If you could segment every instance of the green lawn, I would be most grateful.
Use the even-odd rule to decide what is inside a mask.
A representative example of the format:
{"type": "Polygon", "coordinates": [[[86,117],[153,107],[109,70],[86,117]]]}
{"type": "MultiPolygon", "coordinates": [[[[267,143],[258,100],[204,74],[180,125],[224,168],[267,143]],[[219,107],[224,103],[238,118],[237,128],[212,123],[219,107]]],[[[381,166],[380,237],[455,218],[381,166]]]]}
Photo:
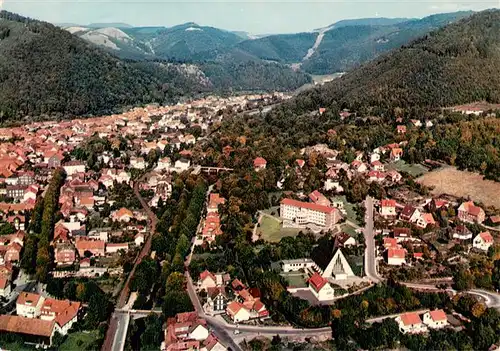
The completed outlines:
{"type": "Polygon", "coordinates": [[[348,224],[345,223],[341,225],[341,230],[346,233],[350,235],[352,237],[356,239],[357,239],[358,233],[356,233],[356,228],[348,224]]]}
{"type": "Polygon", "coordinates": [[[291,236],[295,236],[299,234],[300,229],[290,228],[281,228],[281,224],[279,220],[275,218],[267,216],[263,216],[261,221],[260,226],[257,230],[257,233],[260,233],[263,240],[271,242],[279,242],[282,237],[291,236]]]}
{"type": "Polygon", "coordinates": [[[405,172],[415,177],[417,177],[428,172],[428,170],[423,166],[419,164],[407,164],[405,161],[401,160],[396,162],[388,164],[387,165],[387,170],[391,170],[396,169],[394,170],[405,172]]]}
{"type": "Polygon", "coordinates": [[[88,332],[78,332],[69,334],[64,343],[57,349],[60,351],[88,350],[94,350],[98,349],[98,345],[95,344],[99,337],[99,332],[96,330],[88,332]]]}
{"type": "Polygon", "coordinates": [[[349,203],[346,199],[346,197],[342,195],[343,196],[337,196],[333,198],[332,199],[333,202],[340,201],[344,202],[344,210],[346,211],[347,215],[347,220],[348,220],[354,223],[359,226],[360,224],[357,218],[356,212],[354,210],[354,204],[349,203]]]}
{"type": "Polygon", "coordinates": [[[284,273],[280,275],[283,276],[288,283],[290,287],[302,288],[307,286],[306,280],[307,276],[306,274],[290,273],[284,273]]]}

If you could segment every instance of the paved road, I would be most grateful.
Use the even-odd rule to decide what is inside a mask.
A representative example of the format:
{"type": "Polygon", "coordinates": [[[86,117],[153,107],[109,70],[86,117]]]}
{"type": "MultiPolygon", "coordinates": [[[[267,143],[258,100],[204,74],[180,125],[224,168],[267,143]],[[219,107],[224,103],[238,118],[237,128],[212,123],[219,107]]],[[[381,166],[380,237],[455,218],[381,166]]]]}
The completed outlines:
{"type": "Polygon", "coordinates": [[[373,199],[368,196],[365,201],[366,215],[365,222],[364,235],[366,248],[365,249],[365,255],[364,259],[365,273],[368,278],[375,283],[379,283],[382,279],[379,275],[377,271],[376,252],[376,248],[374,236],[374,223],[373,219],[374,215],[374,210],[373,199]]]}
{"type": "MultiPolygon", "coordinates": [[[[115,307],[118,308],[125,306],[129,293],[129,285],[138,264],[150,253],[153,234],[158,223],[158,219],[145,200],[141,196],[139,192],[139,183],[149,174],[146,173],[134,183],[134,191],[135,195],[139,200],[148,217],[149,234],[141,250],[135,260],[134,265],[122,289],[115,307]]],[[[109,325],[101,351],[122,351],[124,346],[123,341],[126,336],[126,325],[128,328],[127,316],[123,314],[118,314],[114,313],[110,321],[109,325]]]]}

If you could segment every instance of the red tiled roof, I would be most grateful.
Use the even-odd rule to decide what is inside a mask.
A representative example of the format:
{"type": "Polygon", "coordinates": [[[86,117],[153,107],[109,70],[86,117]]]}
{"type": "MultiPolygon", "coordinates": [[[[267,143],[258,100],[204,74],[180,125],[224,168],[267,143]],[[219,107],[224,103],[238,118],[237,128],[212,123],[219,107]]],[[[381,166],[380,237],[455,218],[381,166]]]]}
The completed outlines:
{"type": "Polygon", "coordinates": [[[41,295],[27,292],[22,292],[18,297],[16,303],[17,304],[31,306],[36,306],[41,297],[41,295]]]}
{"type": "Polygon", "coordinates": [[[256,167],[260,166],[264,166],[268,163],[267,162],[265,159],[261,157],[256,157],[258,158],[255,158],[253,162],[255,168],[256,167]]]}
{"type": "Polygon", "coordinates": [[[406,250],[401,248],[389,248],[387,253],[389,258],[405,258],[406,252],[406,250]]]}
{"type": "Polygon", "coordinates": [[[384,207],[396,207],[396,202],[397,201],[388,199],[385,199],[381,200],[381,206],[384,207]]]}
{"type": "Polygon", "coordinates": [[[416,313],[407,313],[400,315],[400,317],[402,321],[405,326],[409,326],[422,324],[422,322],[420,316],[416,313]]]}
{"type": "Polygon", "coordinates": [[[56,321],[48,321],[40,319],[28,318],[19,316],[7,315],[0,315],[0,331],[6,332],[40,336],[47,337],[51,337],[56,321]]]}
{"type": "Polygon", "coordinates": [[[200,274],[200,280],[202,280],[202,281],[209,277],[215,282],[216,282],[216,278],[212,273],[207,270],[206,270],[201,273],[200,274]]]}
{"type": "Polygon", "coordinates": [[[308,281],[311,285],[315,291],[319,292],[328,282],[327,280],[317,273],[314,273],[309,279],[308,281]]]}
{"type": "Polygon", "coordinates": [[[484,242],[488,243],[492,243],[493,241],[493,237],[490,233],[489,231],[485,231],[487,232],[483,232],[479,233],[479,235],[483,240],[484,242]]]}
{"type": "Polygon", "coordinates": [[[305,208],[311,210],[329,214],[334,212],[337,209],[329,207],[312,203],[308,203],[299,201],[292,199],[286,198],[281,201],[281,204],[291,206],[302,208],[305,208]]]}
{"type": "Polygon", "coordinates": [[[439,321],[447,320],[447,318],[445,313],[443,310],[439,309],[439,310],[430,311],[429,313],[432,320],[436,322],[439,321]]]}

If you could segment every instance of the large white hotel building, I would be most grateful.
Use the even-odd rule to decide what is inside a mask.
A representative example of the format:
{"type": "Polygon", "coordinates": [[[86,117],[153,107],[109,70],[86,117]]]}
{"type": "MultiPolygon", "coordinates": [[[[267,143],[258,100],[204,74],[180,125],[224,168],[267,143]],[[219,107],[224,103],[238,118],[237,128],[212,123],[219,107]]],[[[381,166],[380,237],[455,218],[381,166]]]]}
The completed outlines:
{"type": "Polygon", "coordinates": [[[335,224],[341,219],[338,209],[313,203],[303,202],[286,198],[281,201],[280,208],[280,216],[285,220],[293,221],[298,225],[314,224],[328,230],[333,228],[335,224]]]}

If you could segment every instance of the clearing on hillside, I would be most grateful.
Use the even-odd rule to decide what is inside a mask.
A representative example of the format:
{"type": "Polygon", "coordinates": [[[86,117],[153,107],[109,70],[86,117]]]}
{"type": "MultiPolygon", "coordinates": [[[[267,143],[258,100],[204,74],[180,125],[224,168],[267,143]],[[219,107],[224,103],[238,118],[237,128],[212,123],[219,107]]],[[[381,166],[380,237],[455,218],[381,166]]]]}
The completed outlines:
{"type": "Polygon", "coordinates": [[[430,172],[417,179],[417,181],[426,186],[434,186],[433,195],[447,194],[459,197],[470,197],[472,200],[480,202],[487,206],[493,206],[500,209],[500,197],[497,195],[500,194],[500,183],[489,180],[484,180],[481,174],[464,171],[460,171],[453,167],[446,167],[430,172]]]}

